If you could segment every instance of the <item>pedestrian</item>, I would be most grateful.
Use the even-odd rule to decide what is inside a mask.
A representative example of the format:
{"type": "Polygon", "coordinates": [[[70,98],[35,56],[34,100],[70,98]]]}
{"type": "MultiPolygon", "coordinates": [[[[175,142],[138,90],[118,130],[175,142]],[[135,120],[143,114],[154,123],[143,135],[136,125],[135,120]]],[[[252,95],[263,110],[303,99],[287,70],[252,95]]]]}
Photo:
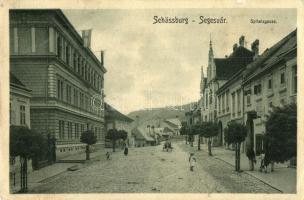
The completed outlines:
{"type": "Polygon", "coordinates": [[[108,151],[106,154],[107,161],[108,160],[112,159],[110,157],[110,153],[108,151]]]}
{"type": "Polygon", "coordinates": [[[249,148],[247,151],[247,154],[246,154],[249,160],[249,165],[250,171],[253,171],[254,169],[254,165],[256,162],[256,156],[254,151],[253,148],[249,148]]]}
{"type": "Polygon", "coordinates": [[[268,166],[271,162],[270,155],[268,151],[265,152],[264,165],[264,172],[267,173],[268,171],[268,166]]]}
{"type": "Polygon", "coordinates": [[[196,163],[196,159],[194,155],[194,153],[190,153],[189,161],[190,167],[190,171],[193,171],[196,163]]]}
{"type": "Polygon", "coordinates": [[[125,145],[124,151],[124,155],[127,156],[128,154],[128,145],[125,145]]]}
{"type": "Polygon", "coordinates": [[[260,162],[260,172],[263,172],[264,170],[265,164],[264,163],[265,159],[265,155],[264,151],[262,151],[260,157],[261,161],[260,162]]]}

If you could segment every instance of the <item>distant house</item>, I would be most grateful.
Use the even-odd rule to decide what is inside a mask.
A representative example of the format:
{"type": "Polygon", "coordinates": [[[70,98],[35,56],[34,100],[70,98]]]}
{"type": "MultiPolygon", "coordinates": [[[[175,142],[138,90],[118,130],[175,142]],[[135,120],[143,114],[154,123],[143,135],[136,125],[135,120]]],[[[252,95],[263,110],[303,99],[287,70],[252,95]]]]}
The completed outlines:
{"type": "MultiPolygon", "coordinates": [[[[120,112],[111,106],[107,103],[106,102],[104,106],[105,108],[105,116],[106,132],[111,129],[122,130],[126,131],[128,134],[128,143],[132,145],[134,141],[130,141],[131,131],[131,124],[133,121],[134,120],[130,118],[120,112]]],[[[108,141],[106,141],[106,146],[108,146],[110,145],[108,141]]]]}
{"type": "Polygon", "coordinates": [[[132,137],[133,137],[135,142],[134,145],[135,147],[139,147],[150,146],[156,145],[157,141],[157,136],[153,131],[149,131],[149,129],[141,127],[136,127],[131,131],[132,133],[132,137]]]}
{"type": "Polygon", "coordinates": [[[170,119],[166,119],[164,122],[168,125],[168,129],[169,127],[172,131],[173,129],[173,134],[176,135],[180,135],[181,121],[177,118],[172,118],[170,119]]]}
{"type": "Polygon", "coordinates": [[[164,129],[162,135],[165,139],[172,137],[174,134],[174,130],[173,130],[168,127],[164,127],[164,129]]]}

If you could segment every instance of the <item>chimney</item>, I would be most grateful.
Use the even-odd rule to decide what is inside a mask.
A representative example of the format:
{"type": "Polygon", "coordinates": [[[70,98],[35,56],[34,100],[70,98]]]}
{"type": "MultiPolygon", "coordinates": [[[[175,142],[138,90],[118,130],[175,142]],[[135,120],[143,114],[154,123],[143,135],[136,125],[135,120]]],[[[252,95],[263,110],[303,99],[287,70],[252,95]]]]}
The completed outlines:
{"type": "Polygon", "coordinates": [[[82,30],[82,36],[84,47],[90,48],[91,46],[91,41],[92,29],[87,29],[89,30],[82,30]]]}
{"type": "Polygon", "coordinates": [[[239,39],[239,46],[244,47],[245,39],[246,38],[242,35],[239,39]]]}
{"type": "Polygon", "coordinates": [[[233,53],[237,48],[238,46],[236,42],[233,46],[233,53]]]}
{"type": "Polygon", "coordinates": [[[102,66],[104,66],[104,51],[101,50],[101,60],[100,61],[102,66]]]}
{"type": "Polygon", "coordinates": [[[251,45],[251,49],[254,54],[254,58],[256,58],[259,54],[259,41],[257,38],[251,45]]]}

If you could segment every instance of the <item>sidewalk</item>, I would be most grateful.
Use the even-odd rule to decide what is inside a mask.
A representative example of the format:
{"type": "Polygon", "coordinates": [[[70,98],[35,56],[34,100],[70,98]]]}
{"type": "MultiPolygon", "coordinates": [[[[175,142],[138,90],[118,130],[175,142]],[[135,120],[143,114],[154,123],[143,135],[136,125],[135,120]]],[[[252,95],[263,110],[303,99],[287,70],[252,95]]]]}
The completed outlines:
{"type": "MultiPolygon", "coordinates": [[[[257,156],[257,162],[255,165],[255,171],[249,171],[249,162],[247,157],[245,153],[241,153],[241,161],[240,165],[242,171],[246,173],[277,189],[282,191],[284,193],[296,193],[296,176],[297,170],[294,168],[287,168],[287,164],[279,164],[275,163],[274,168],[274,172],[270,172],[270,166],[267,173],[259,172],[260,160],[257,156]]],[[[214,158],[221,160],[235,167],[235,151],[226,149],[223,147],[212,147],[212,153],[214,158]]],[[[207,152],[208,150],[206,144],[201,145],[201,149],[207,152]]],[[[193,147],[197,149],[197,146],[193,147]]]]}
{"type": "MultiPolygon", "coordinates": [[[[69,162],[67,161],[81,160],[85,161],[85,152],[84,152],[76,154],[72,155],[71,155],[62,159],[63,160],[68,162],[59,162],[34,171],[28,173],[28,190],[38,185],[51,178],[56,178],[56,176],[67,171],[67,169],[73,166],[79,166],[79,168],[83,167],[87,164],[85,163],[79,163],[69,162]]],[[[95,152],[90,153],[90,161],[88,162],[92,162],[101,160],[106,159],[105,156],[106,151],[111,151],[111,149],[107,149],[101,148],[103,149],[99,149],[95,152]]],[[[14,187],[12,179],[10,181],[10,192],[13,193],[17,193],[20,189],[20,174],[19,174],[15,177],[16,182],[14,187]]]]}

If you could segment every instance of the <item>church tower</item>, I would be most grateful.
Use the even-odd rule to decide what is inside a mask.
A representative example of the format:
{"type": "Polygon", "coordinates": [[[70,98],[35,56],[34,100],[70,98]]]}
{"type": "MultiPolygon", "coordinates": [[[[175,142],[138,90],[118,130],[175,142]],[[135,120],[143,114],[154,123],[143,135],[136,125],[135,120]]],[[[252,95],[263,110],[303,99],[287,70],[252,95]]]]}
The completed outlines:
{"type": "Polygon", "coordinates": [[[207,76],[207,82],[208,82],[213,79],[213,78],[215,75],[215,69],[213,63],[214,56],[213,51],[211,37],[210,35],[209,53],[208,56],[208,61],[207,76]]]}
{"type": "Polygon", "coordinates": [[[205,83],[204,79],[205,79],[203,70],[203,66],[201,66],[201,76],[200,89],[200,93],[202,97],[204,91],[205,83]]]}

